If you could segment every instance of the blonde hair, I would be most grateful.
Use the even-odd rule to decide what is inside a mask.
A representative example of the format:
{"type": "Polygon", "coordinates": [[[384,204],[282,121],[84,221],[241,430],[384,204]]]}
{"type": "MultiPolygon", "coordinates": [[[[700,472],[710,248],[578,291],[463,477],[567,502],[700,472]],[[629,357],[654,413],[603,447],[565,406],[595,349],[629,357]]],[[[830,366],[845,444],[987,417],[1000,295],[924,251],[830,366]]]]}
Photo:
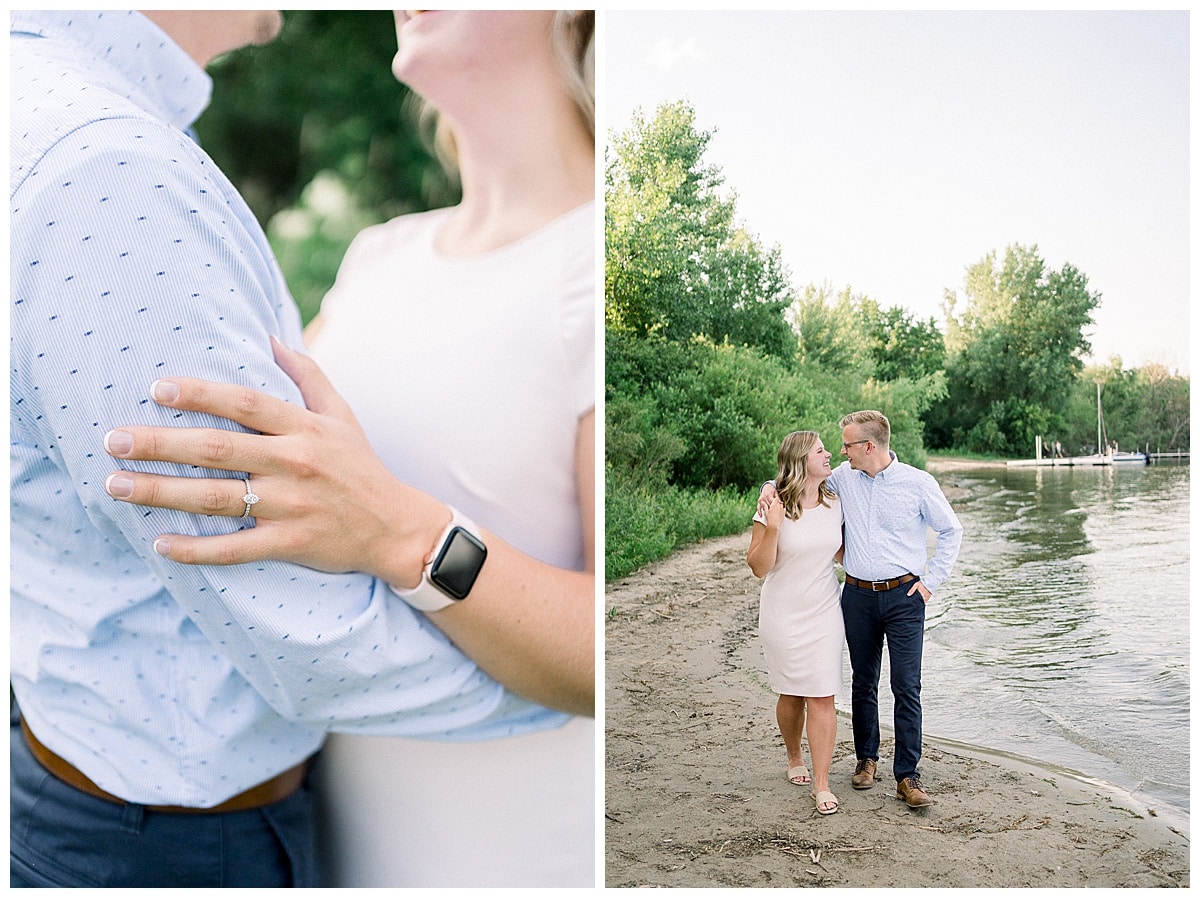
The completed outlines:
{"type": "MultiPolygon", "coordinates": [[[[584,127],[594,140],[595,130],[595,69],[594,48],[595,10],[556,10],[551,29],[552,47],[564,78],[566,89],[574,101],[584,127]]],[[[457,172],[457,152],[453,133],[434,106],[414,92],[407,101],[417,119],[419,131],[427,136],[438,159],[450,173],[457,172]]]]}
{"type": "Polygon", "coordinates": [[[594,138],[595,126],[595,71],[594,48],[595,10],[582,10],[572,11],[558,10],[552,28],[552,39],[554,48],[567,84],[568,90],[575,102],[585,128],[594,138]]]}
{"type": "Polygon", "coordinates": [[[889,448],[890,440],[890,422],[881,412],[870,410],[862,410],[845,415],[841,420],[839,426],[843,428],[852,424],[860,426],[864,433],[865,437],[875,443],[881,450],[886,452],[889,448]]]}
{"type": "MultiPolygon", "coordinates": [[[[778,471],[775,483],[779,500],[783,503],[786,515],[791,520],[798,520],[802,513],[801,495],[809,480],[807,468],[807,457],[819,440],[819,434],[814,431],[799,431],[788,434],[782,442],[777,454],[778,471]]],[[[830,502],[837,497],[823,480],[818,489],[818,502],[830,508],[830,502]]]]}

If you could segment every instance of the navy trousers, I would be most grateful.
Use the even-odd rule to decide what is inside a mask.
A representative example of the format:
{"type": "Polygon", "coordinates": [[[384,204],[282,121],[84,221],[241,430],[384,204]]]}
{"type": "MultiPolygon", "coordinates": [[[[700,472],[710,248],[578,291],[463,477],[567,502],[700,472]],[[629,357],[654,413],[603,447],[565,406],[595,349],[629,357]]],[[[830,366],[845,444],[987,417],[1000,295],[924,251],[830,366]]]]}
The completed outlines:
{"type": "Polygon", "coordinates": [[[907,594],[916,585],[914,580],[890,590],[875,592],[845,583],[841,599],[847,644],[852,670],[852,724],[857,758],[878,760],[880,740],[878,698],[883,643],[887,642],[894,709],[895,753],[892,767],[897,782],[908,777],[917,777],[922,745],[921,674],[925,605],[919,591],[907,594]]]}
{"type": "Polygon", "coordinates": [[[307,783],[288,798],[260,809],[218,814],[175,814],[152,811],[139,804],[119,805],[84,793],[50,775],[33,757],[13,713],[10,728],[10,887],[316,887],[317,879],[312,795],[307,783]]]}

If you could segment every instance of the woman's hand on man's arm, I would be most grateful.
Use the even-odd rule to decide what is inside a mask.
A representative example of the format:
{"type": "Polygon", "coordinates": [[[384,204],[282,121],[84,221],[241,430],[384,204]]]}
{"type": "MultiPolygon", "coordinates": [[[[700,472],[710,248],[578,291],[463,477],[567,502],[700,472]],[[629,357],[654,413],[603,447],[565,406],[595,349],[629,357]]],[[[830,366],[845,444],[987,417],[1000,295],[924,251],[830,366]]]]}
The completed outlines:
{"type": "MultiPolygon", "coordinates": [[[[306,409],[244,387],[186,378],[156,381],[153,398],[162,405],[217,415],[256,430],[256,434],[201,428],[121,427],[105,436],[105,449],[117,459],[169,461],[250,475],[250,488],[260,499],[250,507],[256,526],[225,535],[205,537],[165,534],[155,541],[156,552],[184,564],[227,565],[270,559],[290,561],[330,572],[365,571],[401,589],[417,586],[431,550],[451,518],[444,503],[397,480],[377,457],[348,406],[312,360],[275,343],[276,360],[301,389],[306,409]]],[[[468,599],[429,617],[482,668],[516,694],[550,707],[582,714],[594,714],[595,571],[594,567],[594,415],[580,421],[579,475],[588,572],[565,571],[533,560],[489,533],[487,561],[468,599]]],[[[185,478],[118,470],[105,481],[108,494],[124,502],[209,515],[242,516],[248,484],[236,478],[185,478]]]]}
{"type": "MultiPolygon", "coordinates": [[[[260,498],[250,509],[256,526],[221,536],[202,537],[167,534],[155,541],[156,551],[176,562],[222,566],[269,559],[289,561],[328,572],[365,571],[398,586],[411,587],[419,581],[425,557],[451,515],[443,504],[395,479],[375,454],[349,408],[313,361],[275,342],[275,359],[300,388],[308,408],[303,408],[249,388],[188,378],[170,378],[154,382],[151,395],[159,404],[178,409],[205,412],[237,422],[260,433],[195,428],[121,427],[105,435],[104,448],[117,459],[166,461],[250,474],[249,490],[260,498]],[[403,518],[395,516],[395,508],[404,508],[403,518]]],[[[247,484],[237,478],[186,478],[118,470],[106,479],[106,492],[120,501],[210,515],[242,517],[247,484]]]]}

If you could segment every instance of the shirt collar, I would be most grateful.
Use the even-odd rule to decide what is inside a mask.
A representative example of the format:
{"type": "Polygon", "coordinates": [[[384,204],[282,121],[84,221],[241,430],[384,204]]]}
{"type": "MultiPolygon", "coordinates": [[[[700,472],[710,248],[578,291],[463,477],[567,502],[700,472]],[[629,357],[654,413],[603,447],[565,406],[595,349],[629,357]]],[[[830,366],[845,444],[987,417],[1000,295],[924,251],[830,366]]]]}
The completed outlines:
{"type": "Polygon", "coordinates": [[[209,104],[213,80],[165,32],[138,11],[56,11],[12,11],[10,15],[10,33],[33,34],[72,44],[79,51],[70,58],[107,89],[126,97],[148,112],[182,130],[191,126],[209,104]]]}
{"type": "Polygon", "coordinates": [[[886,479],[897,469],[898,458],[895,453],[889,449],[889,454],[891,461],[888,466],[876,474],[876,478],[881,478],[886,479]]]}

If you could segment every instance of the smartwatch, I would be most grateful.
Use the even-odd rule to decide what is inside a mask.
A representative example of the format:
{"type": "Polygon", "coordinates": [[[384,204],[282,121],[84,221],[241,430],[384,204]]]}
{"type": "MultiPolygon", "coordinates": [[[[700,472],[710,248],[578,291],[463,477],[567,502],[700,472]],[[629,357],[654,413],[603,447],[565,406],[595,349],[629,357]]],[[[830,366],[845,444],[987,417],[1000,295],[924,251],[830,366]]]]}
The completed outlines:
{"type": "Polygon", "coordinates": [[[412,589],[392,587],[392,591],[414,608],[426,612],[437,611],[464,599],[469,595],[487,556],[487,550],[477,526],[451,506],[452,519],[435,544],[433,560],[424,568],[421,583],[412,589]]]}

